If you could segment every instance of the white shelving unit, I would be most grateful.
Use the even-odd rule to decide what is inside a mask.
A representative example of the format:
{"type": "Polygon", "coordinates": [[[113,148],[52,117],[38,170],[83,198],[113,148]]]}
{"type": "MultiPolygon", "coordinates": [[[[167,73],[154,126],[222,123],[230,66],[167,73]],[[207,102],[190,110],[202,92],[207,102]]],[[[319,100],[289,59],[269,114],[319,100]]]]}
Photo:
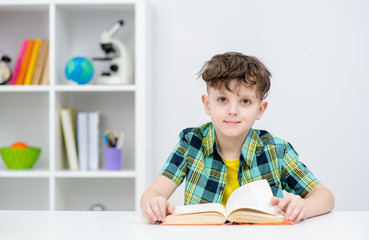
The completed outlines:
{"type": "MultiPolygon", "coordinates": [[[[42,152],[32,170],[8,170],[3,161],[0,161],[0,210],[89,210],[93,204],[103,204],[107,210],[135,210],[139,208],[139,198],[145,187],[145,162],[150,153],[149,144],[148,111],[147,63],[146,4],[144,0],[111,0],[105,1],[65,0],[13,1],[0,1],[0,30],[3,34],[0,40],[0,50],[13,58],[10,67],[14,67],[22,41],[31,38],[49,39],[50,84],[46,86],[20,86],[0,85],[0,147],[8,146],[17,141],[23,141],[32,146],[42,147],[42,152]],[[103,163],[100,171],[71,171],[65,166],[66,160],[58,111],[60,107],[72,107],[77,110],[90,111],[100,111],[100,136],[107,129],[120,129],[125,131],[126,137],[123,153],[121,171],[105,171],[103,163]],[[125,25],[113,36],[127,45],[133,56],[134,73],[133,84],[127,85],[97,85],[92,83],[85,85],[70,85],[64,75],[65,63],[74,56],[97,57],[105,56],[99,44],[99,36],[101,32],[108,29],[119,19],[124,19],[125,25]]],[[[101,63],[94,63],[95,71],[94,80],[106,66],[101,63]]],[[[102,141],[101,141],[100,162],[104,162],[102,141]]]]}

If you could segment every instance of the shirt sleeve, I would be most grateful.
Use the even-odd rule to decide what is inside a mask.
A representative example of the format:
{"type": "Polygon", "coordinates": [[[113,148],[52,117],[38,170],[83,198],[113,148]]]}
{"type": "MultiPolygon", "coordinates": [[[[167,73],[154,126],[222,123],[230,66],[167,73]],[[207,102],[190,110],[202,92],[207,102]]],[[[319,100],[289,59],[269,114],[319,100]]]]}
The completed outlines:
{"type": "Polygon", "coordinates": [[[293,148],[289,143],[287,143],[282,163],[282,170],[281,174],[283,187],[286,191],[302,196],[300,197],[304,197],[320,182],[307,167],[303,163],[299,161],[299,156],[293,148]]]}
{"type": "Polygon", "coordinates": [[[174,149],[164,164],[163,168],[161,169],[160,174],[168,178],[178,185],[179,186],[183,181],[186,175],[187,169],[187,164],[186,159],[188,146],[189,144],[187,140],[183,131],[182,131],[179,136],[179,141],[176,145],[174,149]]]}

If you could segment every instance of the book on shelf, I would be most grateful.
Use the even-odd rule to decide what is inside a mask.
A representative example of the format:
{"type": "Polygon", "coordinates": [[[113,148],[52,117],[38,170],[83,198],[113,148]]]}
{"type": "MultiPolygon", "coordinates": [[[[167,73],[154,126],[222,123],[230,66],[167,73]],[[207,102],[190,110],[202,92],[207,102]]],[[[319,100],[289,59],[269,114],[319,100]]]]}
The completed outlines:
{"type": "Polygon", "coordinates": [[[45,60],[44,67],[43,67],[41,79],[40,80],[40,84],[43,85],[48,85],[49,83],[49,56],[48,51],[45,58],[45,60]]]}
{"type": "Polygon", "coordinates": [[[27,45],[24,54],[17,77],[16,81],[16,85],[23,85],[25,77],[29,63],[33,47],[34,43],[34,39],[30,39],[27,41],[27,45]]]}
{"type": "Polygon", "coordinates": [[[76,143],[75,132],[75,121],[74,119],[75,113],[74,109],[70,108],[61,108],[60,111],[61,128],[62,128],[64,143],[67,155],[68,165],[70,170],[78,170],[78,159],[76,143]]]}
{"type": "Polygon", "coordinates": [[[15,85],[16,83],[17,77],[19,73],[20,68],[25,51],[27,46],[28,40],[24,40],[22,43],[18,56],[13,73],[11,78],[10,85],[15,85]]]}
{"type": "Polygon", "coordinates": [[[162,224],[167,225],[198,225],[223,224],[227,222],[233,223],[244,224],[293,224],[293,222],[285,219],[282,212],[277,212],[275,206],[271,206],[271,200],[273,196],[271,189],[266,179],[251,182],[240,187],[231,194],[226,204],[226,207],[219,203],[208,203],[193,205],[177,206],[175,212],[165,218],[162,224]]]}
{"type": "Polygon", "coordinates": [[[30,57],[29,63],[27,69],[24,80],[24,85],[30,85],[32,82],[32,78],[33,76],[36,63],[39,53],[41,43],[41,39],[36,39],[35,38],[34,43],[30,57]]]}
{"type": "Polygon", "coordinates": [[[100,155],[99,146],[99,133],[100,121],[99,112],[95,111],[96,112],[79,111],[77,114],[77,143],[78,151],[79,169],[84,171],[89,170],[99,170],[99,153],[100,155]]]}
{"type": "Polygon", "coordinates": [[[88,170],[89,166],[88,167],[89,153],[89,148],[88,141],[89,137],[88,118],[88,112],[83,111],[79,111],[78,113],[77,111],[77,145],[78,151],[79,169],[83,171],[84,171],[88,170]]]}
{"type": "Polygon", "coordinates": [[[99,168],[99,131],[100,121],[99,112],[95,111],[96,112],[89,112],[88,115],[89,135],[89,144],[88,142],[89,150],[89,169],[92,170],[98,170],[99,168]]]}
{"type": "Polygon", "coordinates": [[[33,75],[32,80],[32,85],[37,85],[41,83],[42,73],[44,72],[47,58],[48,54],[49,42],[48,40],[42,40],[41,43],[37,60],[35,66],[33,75]]]}

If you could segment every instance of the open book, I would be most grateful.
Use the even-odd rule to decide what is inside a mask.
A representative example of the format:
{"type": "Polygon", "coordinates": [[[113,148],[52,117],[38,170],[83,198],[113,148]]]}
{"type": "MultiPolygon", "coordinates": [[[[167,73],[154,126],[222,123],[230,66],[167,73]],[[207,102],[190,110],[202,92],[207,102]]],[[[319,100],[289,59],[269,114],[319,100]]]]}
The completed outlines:
{"type": "Polygon", "coordinates": [[[177,206],[175,212],[165,218],[162,224],[169,225],[184,225],[188,224],[192,225],[201,224],[224,224],[227,220],[233,223],[252,223],[275,224],[293,224],[293,222],[285,220],[282,212],[277,212],[275,206],[272,206],[270,202],[273,195],[267,180],[264,179],[251,182],[236,189],[230,196],[226,204],[226,207],[219,203],[209,203],[193,205],[177,206]]]}

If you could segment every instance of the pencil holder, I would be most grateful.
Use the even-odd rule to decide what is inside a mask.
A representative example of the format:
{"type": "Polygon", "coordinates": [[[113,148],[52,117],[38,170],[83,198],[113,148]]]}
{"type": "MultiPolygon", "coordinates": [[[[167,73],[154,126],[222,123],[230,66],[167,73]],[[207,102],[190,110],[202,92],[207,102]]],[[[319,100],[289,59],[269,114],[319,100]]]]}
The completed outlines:
{"type": "Polygon", "coordinates": [[[105,166],[107,170],[120,170],[121,168],[121,163],[122,149],[118,148],[111,147],[107,147],[106,149],[105,147],[105,166]]]}

